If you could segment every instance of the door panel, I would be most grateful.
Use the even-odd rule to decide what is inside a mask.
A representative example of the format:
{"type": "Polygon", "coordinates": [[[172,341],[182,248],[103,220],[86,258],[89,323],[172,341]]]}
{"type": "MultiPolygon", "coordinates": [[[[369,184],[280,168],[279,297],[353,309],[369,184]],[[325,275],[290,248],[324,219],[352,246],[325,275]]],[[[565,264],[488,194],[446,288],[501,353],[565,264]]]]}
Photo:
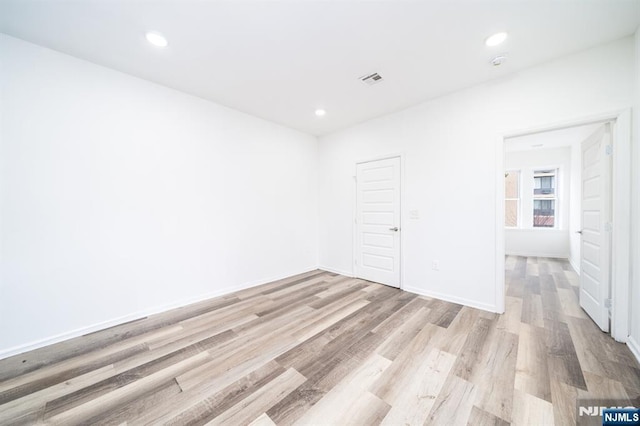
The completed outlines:
{"type": "Polygon", "coordinates": [[[607,223],[610,217],[611,176],[611,157],[606,153],[606,148],[610,141],[610,125],[606,124],[582,144],[582,186],[581,219],[582,223],[581,242],[580,304],[585,311],[603,331],[609,331],[609,311],[605,304],[610,292],[610,233],[607,229],[607,223]]]}
{"type": "Polygon", "coordinates": [[[356,224],[355,271],[357,277],[396,287],[400,287],[400,157],[357,164],[356,183],[357,187],[356,202],[356,224]]]}

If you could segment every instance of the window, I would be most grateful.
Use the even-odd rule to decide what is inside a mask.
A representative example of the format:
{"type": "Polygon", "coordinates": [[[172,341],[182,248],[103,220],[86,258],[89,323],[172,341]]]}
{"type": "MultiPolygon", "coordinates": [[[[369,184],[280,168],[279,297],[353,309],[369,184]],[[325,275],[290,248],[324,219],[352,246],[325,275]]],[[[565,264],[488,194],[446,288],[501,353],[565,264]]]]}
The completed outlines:
{"type": "Polygon", "coordinates": [[[519,227],[520,191],[520,171],[509,171],[505,173],[505,227],[519,227]]]}
{"type": "Polygon", "coordinates": [[[533,219],[533,227],[552,228],[556,226],[556,208],[557,200],[556,196],[557,178],[557,170],[534,170],[533,219]]]}

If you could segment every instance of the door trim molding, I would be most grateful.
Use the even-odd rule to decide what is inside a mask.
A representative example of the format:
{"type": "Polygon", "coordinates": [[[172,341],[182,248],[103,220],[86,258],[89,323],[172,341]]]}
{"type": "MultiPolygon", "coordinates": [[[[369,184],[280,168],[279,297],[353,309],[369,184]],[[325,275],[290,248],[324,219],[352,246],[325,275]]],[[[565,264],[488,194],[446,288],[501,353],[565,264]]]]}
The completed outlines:
{"type": "Polygon", "coordinates": [[[354,164],[352,178],[353,180],[352,191],[352,271],[351,276],[357,278],[356,270],[357,248],[357,228],[356,224],[357,210],[357,183],[356,179],[357,173],[357,166],[364,163],[395,158],[400,158],[400,226],[401,231],[399,236],[400,240],[400,266],[399,289],[404,291],[404,279],[405,263],[403,255],[405,251],[405,238],[403,238],[404,228],[404,219],[405,181],[405,154],[401,152],[399,153],[394,153],[362,159],[357,159],[354,164]]]}
{"type": "Polygon", "coordinates": [[[609,122],[613,122],[612,195],[612,217],[614,225],[611,248],[612,252],[611,272],[612,276],[612,309],[611,334],[614,339],[621,342],[627,342],[629,333],[630,276],[631,242],[631,108],[626,108],[589,116],[576,118],[525,129],[518,129],[501,132],[496,141],[495,152],[496,160],[496,223],[496,263],[495,268],[496,280],[496,311],[504,314],[506,301],[505,276],[504,182],[505,154],[505,139],[520,136],[584,125],[609,122]]]}

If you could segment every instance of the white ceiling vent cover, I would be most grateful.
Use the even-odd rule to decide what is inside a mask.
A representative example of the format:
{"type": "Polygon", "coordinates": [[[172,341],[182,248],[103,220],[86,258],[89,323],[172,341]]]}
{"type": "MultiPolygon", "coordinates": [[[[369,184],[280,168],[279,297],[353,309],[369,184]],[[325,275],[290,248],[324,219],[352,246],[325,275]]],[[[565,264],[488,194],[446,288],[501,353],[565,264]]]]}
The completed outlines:
{"type": "Polygon", "coordinates": [[[360,77],[359,79],[364,83],[370,86],[378,83],[384,80],[383,79],[378,73],[373,73],[360,77]]]}

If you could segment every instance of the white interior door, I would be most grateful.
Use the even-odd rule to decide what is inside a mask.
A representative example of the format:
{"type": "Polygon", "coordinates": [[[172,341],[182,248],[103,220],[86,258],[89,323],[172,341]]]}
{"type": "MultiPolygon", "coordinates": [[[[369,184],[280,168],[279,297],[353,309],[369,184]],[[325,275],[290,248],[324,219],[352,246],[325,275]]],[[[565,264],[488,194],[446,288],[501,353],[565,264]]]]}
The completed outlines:
{"type": "Polygon", "coordinates": [[[582,144],[582,161],[581,244],[580,304],[585,311],[603,331],[609,331],[609,310],[605,303],[610,294],[611,232],[611,157],[610,152],[611,136],[610,125],[606,124],[582,144]]]}
{"type": "Polygon", "coordinates": [[[356,183],[357,189],[355,267],[355,272],[357,277],[399,288],[400,284],[400,164],[400,157],[361,163],[357,164],[356,183]]]}

